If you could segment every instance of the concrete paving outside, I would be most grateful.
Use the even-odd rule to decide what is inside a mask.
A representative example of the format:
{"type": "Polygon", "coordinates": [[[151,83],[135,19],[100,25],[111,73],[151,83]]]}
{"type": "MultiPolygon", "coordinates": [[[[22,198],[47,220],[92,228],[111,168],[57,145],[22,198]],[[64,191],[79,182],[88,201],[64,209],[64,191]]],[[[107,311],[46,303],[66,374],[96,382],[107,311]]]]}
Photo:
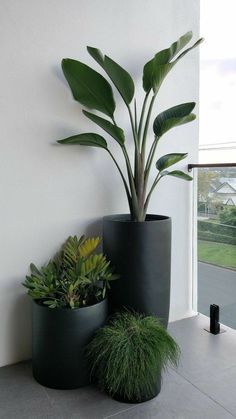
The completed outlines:
{"type": "Polygon", "coordinates": [[[217,304],[220,308],[220,322],[232,328],[236,329],[236,271],[219,267],[205,263],[199,262],[198,265],[198,312],[209,316],[209,308],[210,304],[217,304]]]}

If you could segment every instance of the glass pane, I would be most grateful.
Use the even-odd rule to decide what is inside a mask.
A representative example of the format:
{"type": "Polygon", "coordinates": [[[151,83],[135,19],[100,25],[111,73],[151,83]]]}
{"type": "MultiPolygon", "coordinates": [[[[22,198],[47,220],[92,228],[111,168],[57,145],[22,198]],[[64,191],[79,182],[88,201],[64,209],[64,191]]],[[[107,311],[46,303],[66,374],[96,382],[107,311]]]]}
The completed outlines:
{"type": "Polygon", "coordinates": [[[209,316],[209,308],[210,304],[216,304],[220,306],[220,322],[236,329],[236,168],[202,168],[198,170],[198,219],[197,223],[198,227],[198,311],[209,316]]]}
{"type": "MultiPolygon", "coordinates": [[[[227,7],[222,7],[222,1],[218,0],[201,0],[201,15],[200,20],[201,34],[205,39],[199,50],[200,54],[200,145],[218,145],[227,143],[232,146],[235,141],[235,107],[236,85],[236,50],[235,46],[236,32],[235,18],[236,10],[236,0],[227,0],[227,7]],[[225,22],[223,31],[218,23],[225,22]]],[[[215,149],[207,162],[227,162],[223,156],[220,161],[214,157],[215,149]]],[[[200,153],[199,163],[204,163],[203,157],[205,153],[200,153]]],[[[231,162],[235,162],[235,159],[231,158],[231,162]]]]}
{"type": "Polygon", "coordinates": [[[231,163],[236,161],[236,142],[235,145],[230,147],[221,148],[217,149],[218,148],[210,149],[206,149],[200,148],[199,153],[199,162],[203,164],[216,163],[231,163]]]}

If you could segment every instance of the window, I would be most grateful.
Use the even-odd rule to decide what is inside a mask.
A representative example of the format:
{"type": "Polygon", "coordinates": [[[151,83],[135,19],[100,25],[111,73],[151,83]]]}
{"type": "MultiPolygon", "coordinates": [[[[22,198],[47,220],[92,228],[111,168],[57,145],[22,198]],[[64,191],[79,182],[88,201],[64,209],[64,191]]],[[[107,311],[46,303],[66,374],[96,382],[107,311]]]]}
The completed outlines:
{"type": "Polygon", "coordinates": [[[220,0],[201,0],[201,36],[205,37],[205,42],[201,46],[200,51],[200,130],[199,153],[199,163],[223,163],[236,161],[236,45],[236,27],[235,23],[236,9],[236,0],[227,0],[226,4],[220,0]]]}

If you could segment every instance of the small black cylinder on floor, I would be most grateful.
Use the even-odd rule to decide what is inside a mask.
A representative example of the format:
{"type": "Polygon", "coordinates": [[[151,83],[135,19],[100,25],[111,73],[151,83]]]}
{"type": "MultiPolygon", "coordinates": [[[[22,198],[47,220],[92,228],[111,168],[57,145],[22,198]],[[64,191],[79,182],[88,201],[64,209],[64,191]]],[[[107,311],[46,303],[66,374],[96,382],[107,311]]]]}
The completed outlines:
{"type": "Polygon", "coordinates": [[[41,384],[47,387],[59,389],[72,389],[87,385],[90,383],[89,370],[85,354],[85,347],[89,342],[96,330],[106,323],[108,308],[106,299],[100,302],[91,306],[75,309],[51,309],[38,303],[33,300],[33,355],[32,353],[33,374],[34,378],[41,384]]]}
{"type": "Polygon", "coordinates": [[[147,215],[145,222],[135,222],[130,220],[130,214],[117,215],[104,217],[103,224],[103,251],[121,276],[119,280],[113,282],[109,296],[110,312],[120,310],[125,307],[147,315],[156,315],[167,327],[169,315],[170,293],[171,251],[171,220],[169,217],[160,215],[147,215]]]}
{"type": "Polygon", "coordinates": [[[213,305],[210,305],[210,333],[215,334],[215,335],[220,333],[219,313],[219,306],[215,304],[211,304],[213,305]]]}

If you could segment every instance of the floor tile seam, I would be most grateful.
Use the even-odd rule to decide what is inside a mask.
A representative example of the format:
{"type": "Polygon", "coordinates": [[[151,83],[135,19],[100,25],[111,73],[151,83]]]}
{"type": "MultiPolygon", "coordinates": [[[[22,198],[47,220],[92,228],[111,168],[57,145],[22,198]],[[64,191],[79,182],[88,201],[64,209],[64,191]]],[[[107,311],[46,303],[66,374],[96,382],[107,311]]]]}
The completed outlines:
{"type": "MultiPolygon", "coordinates": [[[[225,371],[227,372],[228,370],[232,370],[232,368],[236,368],[236,363],[234,363],[229,366],[222,367],[222,368],[218,370],[219,374],[221,374],[225,371]]],[[[189,379],[179,372],[179,369],[175,369],[174,367],[170,366],[169,369],[170,369],[176,373],[180,375],[188,381],[189,379]]],[[[182,365],[180,361],[179,365],[182,369],[183,367],[183,363],[182,365]]]]}
{"type": "Polygon", "coordinates": [[[43,390],[46,395],[47,399],[49,402],[52,408],[56,406],[55,405],[54,401],[50,396],[47,391],[47,388],[43,386],[42,385],[43,390]]]}
{"type": "Polygon", "coordinates": [[[46,387],[38,383],[36,379],[33,376],[32,369],[32,365],[29,364],[28,361],[23,361],[22,363],[26,362],[24,366],[27,371],[29,371],[30,369],[32,377],[35,382],[40,386],[43,392],[46,396],[46,397],[49,402],[52,408],[54,404],[49,395],[47,391],[46,387]]]}
{"type": "Polygon", "coordinates": [[[136,408],[141,404],[139,402],[138,404],[134,404],[136,405],[130,407],[126,409],[123,409],[117,412],[112,414],[113,415],[105,416],[104,415],[103,419],[108,419],[114,417],[119,414],[124,413],[128,411],[134,410],[136,408]]]}
{"type": "MultiPolygon", "coordinates": [[[[226,371],[233,368],[236,368],[236,364],[234,361],[231,365],[223,367],[219,370],[218,370],[221,374],[224,371],[226,371]]],[[[168,368],[175,372],[181,375],[182,374],[180,374],[178,369],[174,369],[176,368],[171,366],[168,368]]],[[[183,368],[183,364],[180,359],[179,363],[179,367],[183,368]]]]}
{"type": "Polygon", "coordinates": [[[187,382],[190,384],[204,395],[215,403],[228,413],[234,418],[236,418],[236,416],[229,410],[213,397],[208,394],[202,390],[195,384],[193,383],[188,379],[184,376],[178,372],[176,372],[177,374],[187,382]]]}

